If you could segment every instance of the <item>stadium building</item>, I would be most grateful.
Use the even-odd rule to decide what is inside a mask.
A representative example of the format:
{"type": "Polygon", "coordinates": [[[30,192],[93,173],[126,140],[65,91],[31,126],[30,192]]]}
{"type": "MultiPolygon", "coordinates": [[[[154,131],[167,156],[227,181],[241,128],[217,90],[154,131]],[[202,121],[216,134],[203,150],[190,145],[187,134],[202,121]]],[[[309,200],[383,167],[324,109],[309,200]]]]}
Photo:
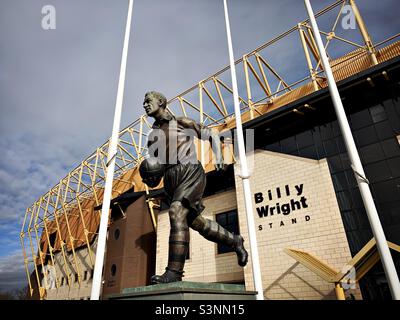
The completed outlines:
{"type": "MultiPolygon", "coordinates": [[[[250,182],[253,196],[253,210],[265,299],[390,299],[390,293],[355,178],[336,119],[313,34],[308,19],[237,60],[243,127],[254,130],[254,152],[248,154],[252,166],[250,182]],[[286,76],[268,55],[269,50],[285,41],[303,53],[296,62],[299,72],[286,76]]],[[[317,14],[319,20],[327,22],[322,33],[326,42],[331,64],[388,242],[398,273],[400,266],[400,43],[397,35],[375,44],[368,33],[366,25],[354,1],[339,0],[317,14]],[[344,5],[351,5],[357,24],[348,39],[341,35],[336,19],[340,19],[344,5]]],[[[108,146],[107,141],[27,209],[21,232],[21,240],[30,292],[33,297],[43,299],[89,299],[94,265],[101,204],[104,188],[108,146]]],[[[146,138],[151,126],[146,116],[142,116],[120,132],[103,277],[102,297],[120,293],[125,289],[149,285],[151,275],[162,273],[167,262],[169,222],[162,185],[150,190],[142,182],[137,168],[146,151],[146,138]]],[[[234,130],[235,124],[228,66],[170,100],[167,105],[172,114],[188,116],[223,133],[234,130]]],[[[205,216],[216,221],[229,230],[243,235],[248,250],[249,244],[242,187],[233,149],[235,141],[227,139],[224,143],[225,161],[230,165],[224,173],[215,172],[212,164],[202,159],[207,176],[207,185],[204,197],[205,216]]],[[[235,253],[228,248],[209,242],[191,229],[190,248],[185,267],[185,281],[240,284],[248,291],[254,291],[251,262],[244,268],[238,267],[235,253]]],[[[198,143],[198,151],[208,150],[210,145],[198,143]]]]}

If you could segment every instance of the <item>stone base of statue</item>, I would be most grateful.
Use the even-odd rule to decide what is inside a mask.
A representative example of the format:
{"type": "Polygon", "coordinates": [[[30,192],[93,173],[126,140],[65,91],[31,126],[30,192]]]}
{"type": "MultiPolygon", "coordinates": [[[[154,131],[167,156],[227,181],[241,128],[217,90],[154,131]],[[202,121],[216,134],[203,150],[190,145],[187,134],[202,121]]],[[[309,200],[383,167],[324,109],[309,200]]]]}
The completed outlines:
{"type": "Polygon", "coordinates": [[[256,292],[252,291],[246,291],[244,285],[213,283],[206,283],[181,281],[165,284],[159,284],[133,288],[125,288],[121,294],[113,294],[106,297],[109,300],[256,300],[256,292]]]}

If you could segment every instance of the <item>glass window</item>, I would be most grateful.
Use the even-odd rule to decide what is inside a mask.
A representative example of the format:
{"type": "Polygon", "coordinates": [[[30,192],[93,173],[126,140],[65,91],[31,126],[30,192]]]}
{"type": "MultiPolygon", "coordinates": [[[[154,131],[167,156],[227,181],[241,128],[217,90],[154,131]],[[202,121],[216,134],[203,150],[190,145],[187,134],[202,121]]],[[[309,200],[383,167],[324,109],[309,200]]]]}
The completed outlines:
{"type": "Polygon", "coordinates": [[[281,141],[282,152],[285,153],[290,153],[294,151],[297,151],[297,146],[296,141],[294,136],[292,137],[290,137],[281,141]]]}
{"type": "Polygon", "coordinates": [[[343,211],[342,214],[343,221],[346,228],[346,230],[351,231],[357,230],[358,229],[357,218],[356,213],[352,211],[343,211]]]}
{"type": "Polygon", "coordinates": [[[120,236],[120,232],[119,228],[116,228],[114,232],[114,239],[117,240],[118,240],[120,236]]]}
{"type": "Polygon", "coordinates": [[[351,192],[353,204],[353,209],[356,208],[364,208],[364,206],[362,198],[360,193],[359,188],[354,188],[350,190],[351,192]]]}
{"type": "Polygon", "coordinates": [[[391,127],[390,123],[388,121],[385,121],[375,124],[375,127],[377,135],[380,140],[391,138],[395,135],[393,130],[391,127]]]}
{"type": "Polygon", "coordinates": [[[385,110],[383,106],[382,105],[378,105],[371,108],[370,109],[371,114],[373,122],[376,123],[387,119],[385,110]]]}
{"type": "Polygon", "coordinates": [[[300,149],[313,145],[313,137],[310,131],[306,131],[296,136],[298,137],[296,137],[298,148],[300,149]]]}
{"type": "Polygon", "coordinates": [[[343,170],[343,168],[340,157],[338,154],[337,156],[333,156],[328,158],[329,169],[330,169],[331,174],[336,173],[343,170]]]}
{"type": "Polygon", "coordinates": [[[351,128],[354,130],[367,126],[372,124],[372,120],[368,109],[361,111],[351,115],[350,118],[351,124],[351,128]]]}
{"type": "Polygon", "coordinates": [[[358,188],[358,185],[356,180],[355,175],[352,169],[348,170],[345,171],[345,172],[348,183],[351,188],[358,188]]]}
{"type": "Polygon", "coordinates": [[[299,156],[307,158],[316,159],[318,159],[318,155],[314,146],[310,146],[299,150],[299,156]]]}
{"type": "Polygon", "coordinates": [[[383,202],[389,202],[395,200],[400,199],[400,188],[397,186],[400,185],[400,179],[395,179],[391,180],[378,183],[373,184],[371,187],[373,194],[377,197],[378,201],[383,202]]]}
{"type": "MultiPolygon", "coordinates": [[[[239,234],[239,227],[238,222],[237,209],[222,213],[216,215],[216,222],[222,226],[222,227],[231,232],[235,234],[239,234]]],[[[218,244],[218,254],[220,254],[233,251],[233,249],[225,246],[221,244],[218,244]]]]}
{"type": "Polygon", "coordinates": [[[117,269],[116,265],[114,263],[111,267],[111,276],[115,277],[114,276],[116,275],[117,269]]]}
{"type": "Polygon", "coordinates": [[[365,210],[364,207],[361,207],[361,208],[353,210],[355,213],[358,219],[359,227],[359,229],[366,229],[370,228],[370,224],[365,210]]]}
{"type": "Polygon", "coordinates": [[[387,157],[396,157],[400,156],[400,148],[399,144],[396,140],[395,138],[387,140],[381,142],[382,147],[384,152],[387,157]]]}
{"type": "Polygon", "coordinates": [[[369,164],[364,167],[367,178],[370,182],[377,182],[386,180],[392,178],[392,176],[388,166],[385,161],[380,161],[380,162],[369,164]]]}
{"type": "Polygon", "coordinates": [[[364,164],[380,161],[385,159],[385,157],[383,153],[382,148],[379,143],[377,143],[363,147],[359,149],[360,156],[364,164]]]}
{"type": "Polygon", "coordinates": [[[320,132],[322,140],[328,140],[333,138],[334,136],[331,127],[331,125],[329,124],[325,125],[320,126],[320,132]]]}
{"type": "Polygon", "coordinates": [[[266,150],[277,152],[281,152],[281,147],[279,142],[276,143],[272,144],[271,144],[265,147],[266,150]]]}
{"type": "Polygon", "coordinates": [[[332,122],[332,132],[334,137],[340,136],[341,134],[340,128],[337,121],[333,121],[335,122],[332,122]]]}
{"type": "Polygon", "coordinates": [[[351,168],[351,164],[349,156],[347,152],[346,153],[342,153],[341,152],[340,157],[342,164],[342,165],[344,169],[351,168]]]}
{"type": "Polygon", "coordinates": [[[340,173],[333,174],[332,177],[333,182],[336,192],[341,191],[342,191],[348,188],[348,185],[345,173],[343,172],[338,172],[340,173]]]}
{"type": "Polygon", "coordinates": [[[397,158],[389,159],[388,158],[387,163],[391,172],[392,177],[400,177],[400,157],[397,158]]]}
{"type": "Polygon", "coordinates": [[[336,194],[338,201],[339,207],[342,212],[351,209],[351,202],[350,193],[347,191],[343,191],[336,193],[336,194]]]}
{"type": "Polygon", "coordinates": [[[326,153],[327,157],[338,154],[339,152],[337,145],[335,140],[327,140],[329,141],[324,141],[323,143],[326,153]]]}
{"type": "Polygon", "coordinates": [[[347,151],[342,136],[340,136],[333,139],[335,140],[338,147],[340,153],[348,152],[347,151]]]}
{"type": "Polygon", "coordinates": [[[378,142],[378,138],[376,134],[374,126],[369,126],[358,130],[354,132],[355,138],[356,136],[357,146],[359,146],[359,147],[378,142]]]}

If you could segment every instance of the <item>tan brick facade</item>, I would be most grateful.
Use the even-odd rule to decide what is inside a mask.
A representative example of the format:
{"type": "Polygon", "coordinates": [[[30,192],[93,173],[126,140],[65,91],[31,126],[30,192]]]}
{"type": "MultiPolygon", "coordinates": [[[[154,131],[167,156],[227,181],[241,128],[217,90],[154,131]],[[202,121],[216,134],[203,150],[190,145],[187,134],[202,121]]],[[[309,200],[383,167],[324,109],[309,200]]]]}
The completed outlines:
{"type": "MultiPolygon", "coordinates": [[[[310,253],[337,270],[341,270],[351,258],[350,251],[335,194],[327,162],[326,160],[313,160],[266,151],[256,151],[254,157],[254,166],[250,180],[253,197],[253,206],[264,293],[265,299],[335,299],[334,285],[327,282],[300,264],[284,252],[285,248],[299,249],[310,253]],[[256,208],[267,205],[274,207],[273,216],[269,214],[260,218],[256,208]],[[288,203],[290,208],[292,199],[299,202],[300,209],[295,205],[295,210],[285,215],[282,211],[282,204],[288,203]],[[254,193],[262,193],[264,200],[256,205],[254,193]],[[279,203],[281,211],[278,215],[277,203],[279,203]],[[304,197],[304,207],[300,197],[304,197]],[[276,188],[279,188],[280,199],[276,188]],[[269,189],[271,193],[271,201],[269,197],[269,189]]],[[[249,243],[247,225],[244,206],[242,182],[238,176],[235,177],[237,196],[240,228],[248,249],[249,243]]],[[[253,290],[251,261],[245,268],[246,289],[253,290]]],[[[359,290],[351,290],[356,297],[360,298],[359,290]]],[[[236,172],[240,168],[236,164],[235,168],[236,172]]]]}
{"type": "MultiPolygon", "coordinates": [[[[266,151],[256,151],[254,155],[254,165],[250,179],[253,201],[253,208],[265,299],[336,299],[334,285],[327,282],[300,264],[284,252],[285,247],[307,251],[338,271],[342,269],[351,258],[349,247],[326,160],[313,160],[266,151]],[[260,217],[256,208],[266,206],[275,207],[271,215],[260,217]],[[259,203],[255,203],[254,193],[262,193],[264,199],[259,203]],[[276,188],[279,188],[280,198],[278,196],[276,188]],[[275,208],[279,202],[279,209],[275,208]]],[[[234,252],[217,256],[217,248],[215,244],[201,237],[197,232],[190,230],[190,259],[186,263],[184,280],[204,282],[238,282],[244,279],[247,290],[254,290],[253,284],[251,262],[243,269],[238,266],[234,252]]],[[[245,240],[245,246],[249,250],[249,242],[241,179],[235,176],[236,190],[219,193],[204,199],[205,209],[203,216],[215,220],[215,215],[237,207],[239,218],[239,229],[245,240]]],[[[158,217],[156,270],[158,274],[163,273],[167,264],[168,250],[169,223],[168,212],[164,210],[158,217]]],[[[349,290],[357,299],[361,299],[360,290],[349,290]]],[[[237,164],[234,171],[239,172],[237,164]]]]}
{"type": "MultiPolygon", "coordinates": [[[[92,275],[92,269],[88,249],[85,247],[76,250],[76,255],[81,272],[81,281],[80,283],[76,280],[75,275],[69,268],[74,265],[73,256],[71,253],[66,254],[67,263],[70,267],[65,268],[64,258],[61,252],[59,252],[54,255],[55,261],[55,273],[60,287],[46,290],[46,295],[45,299],[52,300],[88,300],[91,294],[92,282],[91,273],[92,275]],[[71,278],[71,287],[68,286],[67,281],[67,276],[65,269],[72,273],[71,278]]],[[[93,255],[93,259],[95,259],[95,255],[97,244],[97,238],[92,245],[93,255]]]]}

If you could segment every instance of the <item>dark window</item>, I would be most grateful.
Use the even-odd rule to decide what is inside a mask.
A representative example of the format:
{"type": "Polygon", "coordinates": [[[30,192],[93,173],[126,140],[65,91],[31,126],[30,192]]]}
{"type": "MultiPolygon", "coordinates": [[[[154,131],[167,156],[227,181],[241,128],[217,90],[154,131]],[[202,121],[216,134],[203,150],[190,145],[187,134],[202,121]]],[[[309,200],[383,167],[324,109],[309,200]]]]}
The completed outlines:
{"type": "Polygon", "coordinates": [[[297,135],[296,141],[297,139],[298,148],[300,149],[313,145],[313,138],[311,132],[312,131],[307,131],[297,135]]]}
{"type": "Polygon", "coordinates": [[[115,264],[114,263],[111,267],[111,276],[115,276],[116,274],[117,268],[115,264]]]}
{"type": "Polygon", "coordinates": [[[358,112],[350,116],[351,122],[351,126],[353,130],[356,129],[364,127],[370,125],[372,122],[372,120],[368,109],[365,109],[365,110],[358,112]]]}
{"type": "Polygon", "coordinates": [[[75,282],[78,282],[78,275],[79,274],[75,273],[75,282]]]}
{"type": "Polygon", "coordinates": [[[392,138],[394,135],[393,129],[392,129],[390,124],[388,121],[384,121],[376,124],[375,125],[376,132],[380,140],[389,139],[387,138],[392,138]]]}
{"type": "Polygon", "coordinates": [[[318,158],[318,154],[317,154],[315,146],[310,146],[299,150],[299,156],[307,158],[316,159],[318,158]]]}
{"type": "Polygon", "coordinates": [[[378,137],[373,126],[369,126],[358,130],[354,132],[357,142],[357,144],[359,147],[378,142],[378,137]]]}
{"type": "Polygon", "coordinates": [[[95,270],[91,269],[90,274],[90,279],[93,279],[94,271],[95,270]]]}
{"type": "Polygon", "coordinates": [[[331,156],[339,153],[339,151],[335,140],[327,140],[329,141],[324,141],[324,143],[323,143],[326,153],[327,156],[331,156]]]}
{"type": "Polygon", "coordinates": [[[114,232],[114,236],[115,240],[118,240],[120,236],[120,231],[117,227],[114,232]]]}
{"type": "Polygon", "coordinates": [[[387,165],[386,161],[382,161],[380,162],[379,162],[367,165],[364,168],[369,181],[372,182],[378,182],[390,179],[392,178],[392,176],[388,166],[387,165]]]}
{"type": "Polygon", "coordinates": [[[366,164],[379,161],[384,159],[385,157],[383,153],[382,148],[379,143],[375,143],[375,144],[368,145],[359,149],[360,154],[362,161],[366,164]]]}
{"type": "Polygon", "coordinates": [[[400,147],[398,141],[397,142],[395,138],[391,138],[393,139],[386,140],[381,143],[382,147],[384,152],[387,157],[393,157],[400,156],[400,147]]]}
{"type": "Polygon", "coordinates": [[[391,173],[392,176],[395,177],[400,177],[400,157],[397,158],[389,159],[387,162],[389,166],[391,173]]]}
{"type": "Polygon", "coordinates": [[[283,139],[281,144],[282,148],[282,152],[287,153],[291,153],[295,151],[297,152],[297,146],[296,141],[294,136],[292,137],[290,137],[284,140],[283,139]]]}
{"type": "Polygon", "coordinates": [[[385,110],[382,105],[377,105],[377,106],[370,108],[370,110],[373,122],[376,123],[387,119],[385,110]]]}
{"type": "MultiPolygon", "coordinates": [[[[231,232],[235,234],[239,234],[238,218],[237,211],[236,209],[234,210],[222,213],[216,215],[216,222],[222,226],[222,227],[231,232]]],[[[226,253],[231,251],[232,253],[233,249],[228,247],[221,244],[218,244],[218,254],[226,253]]]]}
{"type": "Polygon", "coordinates": [[[61,278],[61,282],[60,286],[63,286],[64,284],[64,277],[61,278]]]}
{"type": "Polygon", "coordinates": [[[86,269],[84,272],[84,280],[87,280],[88,271],[86,269]]]}

